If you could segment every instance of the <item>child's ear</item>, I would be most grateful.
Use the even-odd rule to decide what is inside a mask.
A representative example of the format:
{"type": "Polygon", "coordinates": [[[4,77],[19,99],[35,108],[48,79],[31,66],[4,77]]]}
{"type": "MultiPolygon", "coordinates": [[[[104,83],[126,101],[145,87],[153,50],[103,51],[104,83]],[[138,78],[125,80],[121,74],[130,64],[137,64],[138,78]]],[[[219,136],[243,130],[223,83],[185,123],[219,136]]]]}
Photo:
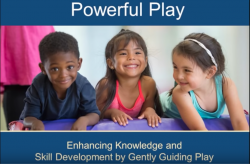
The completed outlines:
{"type": "Polygon", "coordinates": [[[109,68],[113,70],[114,68],[112,60],[109,58],[107,60],[107,64],[109,68]]]}
{"type": "Polygon", "coordinates": [[[46,74],[46,72],[43,64],[41,63],[39,63],[39,66],[41,71],[45,76],[46,74]]]}
{"type": "Polygon", "coordinates": [[[82,58],[79,58],[78,63],[77,71],[79,71],[81,67],[82,62],[82,58]]]}
{"type": "Polygon", "coordinates": [[[216,66],[212,66],[207,70],[207,74],[206,78],[209,79],[211,78],[216,74],[217,70],[216,66]]]}

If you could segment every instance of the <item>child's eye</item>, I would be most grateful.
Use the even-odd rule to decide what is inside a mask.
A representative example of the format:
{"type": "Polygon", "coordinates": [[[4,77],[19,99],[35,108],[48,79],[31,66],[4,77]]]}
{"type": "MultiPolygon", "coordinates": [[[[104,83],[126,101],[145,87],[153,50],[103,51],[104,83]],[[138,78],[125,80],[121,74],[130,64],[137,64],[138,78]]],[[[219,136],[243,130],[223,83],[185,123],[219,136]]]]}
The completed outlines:
{"type": "Polygon", "coordinates": [[[126,53],[120,53],[120,55],[126,55],[126,53]]]}
{"type": "Polygon", "coordinates": [[[141,54],[141,52],[136,52],[136,54],[141,54]]]}
{"type": "Polygon", "coordinates": [[[55,67],[55,68],[50,69],[53,71],[58,71],[59,69],[55,67]]]}
{"type": "Polygon", "coordinates": [[[186,69],[185,68],[185,72],[192,72],[190,70],[186,69]]]}
{"type": "Polygon", "coordinates": [[[175,69],[177,69],[177,67],[175,66],[172,67],[175,69]]]}
{"type": "Polygon", "coordinates": [[[68,66],[69,71],[70,70],[74,68],[74,66],[68,66]]]}

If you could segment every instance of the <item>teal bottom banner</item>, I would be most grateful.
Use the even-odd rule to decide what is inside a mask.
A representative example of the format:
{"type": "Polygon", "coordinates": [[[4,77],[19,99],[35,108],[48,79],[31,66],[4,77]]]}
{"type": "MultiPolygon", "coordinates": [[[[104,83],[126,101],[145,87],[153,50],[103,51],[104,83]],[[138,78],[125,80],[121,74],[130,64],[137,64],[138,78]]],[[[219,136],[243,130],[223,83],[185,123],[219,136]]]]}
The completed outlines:
{"type": "Polygon", "coordinates": [[[1,163],[249,163],[249,132],[158,132],[155,131],[151,132],[1,132],[1,163]]]}

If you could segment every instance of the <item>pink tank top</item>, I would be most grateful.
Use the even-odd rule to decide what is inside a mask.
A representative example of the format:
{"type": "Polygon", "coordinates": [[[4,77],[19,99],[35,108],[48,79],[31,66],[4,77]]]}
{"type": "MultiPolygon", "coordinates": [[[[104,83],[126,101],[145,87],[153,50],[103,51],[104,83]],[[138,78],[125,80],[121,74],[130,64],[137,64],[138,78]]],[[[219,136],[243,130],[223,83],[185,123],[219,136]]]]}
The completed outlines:
{"type": "Polygon", "coordinates": [[[129,109],[123,106],[123,105],[120,99],[118,92],[119,87],[119,83],[117,79],[116,84],[116,93],[114,98],[111,104],[108,108],[109,109],[114,108],[120,110],[124,112],[133,118],[136,118],[139,114],[141,110],[143,104],[145,100],[144,99],[141,89],[141,84],[140,80],[138,81],[139,95],[133,107],[129,109]]]}

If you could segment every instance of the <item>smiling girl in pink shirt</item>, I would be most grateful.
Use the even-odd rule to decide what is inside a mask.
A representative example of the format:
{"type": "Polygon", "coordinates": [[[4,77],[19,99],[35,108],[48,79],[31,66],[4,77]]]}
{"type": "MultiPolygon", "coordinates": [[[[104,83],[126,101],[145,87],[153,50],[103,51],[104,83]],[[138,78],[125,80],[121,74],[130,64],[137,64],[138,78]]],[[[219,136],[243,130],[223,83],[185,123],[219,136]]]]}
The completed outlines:
{"type": "Polygon", "coordinates": [[[121,30],[118,34],[111,39],[106,46],[105,55],[107,66],[106,75],[98,83],[96,88],[97,96],[97,105],[101,113],[101,118],[109,118],[123,126],[127,125],[129,120],[136,118],[141,119],[146,118],[149,126],[156,127],[161,121],[160,117],[163,113],[159,100],[159,97],[155,82],[152,78],[148,62],[147,46],[141,36],[134,32],[127,30],[121,30]]]}

